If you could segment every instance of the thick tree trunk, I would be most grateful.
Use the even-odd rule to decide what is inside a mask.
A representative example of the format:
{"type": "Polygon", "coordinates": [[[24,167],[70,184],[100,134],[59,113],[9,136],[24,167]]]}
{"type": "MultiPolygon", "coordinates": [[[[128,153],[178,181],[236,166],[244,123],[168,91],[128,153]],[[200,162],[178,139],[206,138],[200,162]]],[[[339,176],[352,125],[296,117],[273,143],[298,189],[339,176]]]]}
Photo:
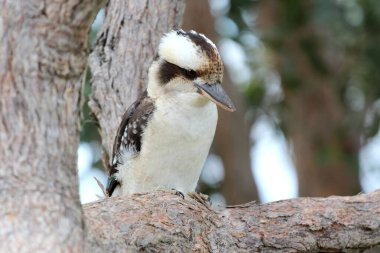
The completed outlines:
{"type": "MultiPolygon", "coordinates": [[[[238,92],[231,80],[227,69],[225,69],[224,76],[223,86],[234,102],[237,107],[237,111],[233,113],[227,112],[223,110],[218,110],[219,118],[213,149],[216,153],[221,156],[224,165],[225,173],[225,177],[221,187],[221,191],[228,204],[239,204],[254,200],[258,200],[258,195],[256,186],[253,177],[251,169],[250,150],[251,146],[249,132],[249,127],[245,119],[246,108],[243,102],[244,100],[238,92]]],[[[208,1],[200,0],[191,0],[186,4],[186,8],[184,18],[183,28],[188,30],[192,29],[205,34],[208,37],[215,42],[219,40],[214,28],[214,19],[210,13],[208,1]]]]}
{"type": "Polygon", "coordinates": [[[359,148],[360,129],[347,123],[345,107],[342,100],[339,96],[340,81],[345,79],[341,70],[344,69],[344,62],[339,62],[339,58],[331,54],[332,50],[325,44],[327,40],[311,18],[302,14],[312,11],[316,11],[314,7],[315,1],[307,1],[281,2],[269,0],[259,2],[258,21],[263,39],[272,50],[272,57],[276,69],[281,76],[284,95],[284,102],[281,111],[286,132],[294,147],[294,159],[298,174],[299,196],[306,196],[351,195],[360,192],[358,161],[357,156],[359,148]],[[298,16],[291,19],[287,18],[296,6],[298,16]],[[285,22],[293,22],[298,18],[300,23],[288,24],[285,22]]]}
{"type": "Polygon", "coordinates": [[[81,101],[81,76],[86,66],[87,56],[87,39],[90,26],[100,7],[101,1],[77,1],[73,0],[63,1],[46,1],[30,0],[26,1],[0,0],[0,204],[0,247],[2,252],[36,252],[42,250],[46,252],[80,252],[84,245],[83,220],[78,194],[76,163],[79,132],[81,101]]]}
{"type": "Polygon", "coordinates": [[[224,209],[213,209],[196,194],[194,198],[186,195],[184,199],[171,193],[158,192],[113,198],[83,206],[89,233],[86,248],[87,252],[220,252],[351,252],[355,250],[360,252],[380,244],[380,190],[369,194],[346,197],[312,198],[302,198],[259,205],[252,203],[224,209]]]}
{"type": "Polygon", "coordinates": [[[90,66],[93,74],[92,95],[89,103],[92,110],[99,123],[102,138],[103,150],[106,158],[112,151],[112,147],[117,128],[120,123],[122,115],[130,105],[146,87],[148,70],[156,52],[161,36],[172,29],[179,27],[184,9],[184,1],[169,0],[155,1],[142,0],[140,1],[110,1],[106,9],[106,16],[93,52],[90,57],[90,66]]]}

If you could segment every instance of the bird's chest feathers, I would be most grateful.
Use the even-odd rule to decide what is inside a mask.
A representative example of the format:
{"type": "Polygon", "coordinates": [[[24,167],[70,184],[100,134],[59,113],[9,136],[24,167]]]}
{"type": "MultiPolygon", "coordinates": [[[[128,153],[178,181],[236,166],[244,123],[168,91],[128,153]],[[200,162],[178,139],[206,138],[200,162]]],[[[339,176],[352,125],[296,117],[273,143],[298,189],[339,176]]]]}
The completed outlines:
{"type": "Polygon", "coordinates": [[[139,156],[132,162],[135,169],[130,171],[133,175],[127,187],[127,192],[147,191],[159,188],[174,188],[185,193],[194,190],[197,184],[204,162],[206,158],[214,136],[217,119],[217,110],[215,104],[211,103],[198,103],[196,97],[190,96],[191,97],[170,98],[170,101],[157,99],[155,104],[156,109],[143,135],[143,142],[141,151],[139,156]]]}
{"type": "Polygon", "coordinates": [[[197,94],[187,95],[183,95],[180,97],[171,97],[166,100],[167,101],[158,99],[156,107],[157,108],[152,120],[152,134],[166,138],[168,143],[183,142],[187,142],[189,143],[194,142],[200,144],[205,141],[213,138],[217,120],[217,110],[215,104],[207,101],[203,101],[197,97],[197,94]]]}
{"type": "Polygon", "coordinates": [[[174,188],[185,193],[195,190],[195,188],[214,136],[217,120],[217,110],[214,103],[197,100],[197,94],[193,94],[196,96],[169,98],[169,101],[160,98],[155,101],[155,111],[142,136],[142,146],[140,155],[130,161],[130,169],[124,170],[128,182],[125,186],[125,192],[131,193],[148,191],[160,188],[174,188]]]}
{"type": "Polygon", "coordinates": [[[144,157],[149,163],[153,162],[154,166],[148,166],[156,169],[185,171],[195,168],[196,172],[202,168],[205,157],[206,158],[214,136],[217,120],[217,110],[214,103],[194,104],[191,102],[197,102],[195,93],[194,96],[186,97],[172,97],[167,100],[156,99],[156,109],[149,125],[144,133],[142,148],[140,155],[141,159],[144,157]]]}

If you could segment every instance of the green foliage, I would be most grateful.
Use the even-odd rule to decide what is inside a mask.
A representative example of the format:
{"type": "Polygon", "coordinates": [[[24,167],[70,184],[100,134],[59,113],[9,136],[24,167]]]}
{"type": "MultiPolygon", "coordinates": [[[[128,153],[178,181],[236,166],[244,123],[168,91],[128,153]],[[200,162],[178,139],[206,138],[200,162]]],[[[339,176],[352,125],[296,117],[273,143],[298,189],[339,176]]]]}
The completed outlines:
{"type": "Polygon", "coordinates": [[[96,123],[94,119],[91,115],[91,111],[88,105],[89,99],[89,97],[91,93],[91,83],[90,85],[91,74],[89,70],[87,70],[85,84],[84,82],[83,93],[82,95],[84,100],[82,111],[82,127],[80,135],[80,140],[83,142],[91,142],[95,141],[100,142],[100,138],[96,123]]]}
{"type": "Polygon", "coordinates": [[[279,2],[280,8],[280,17],[282,26],[279,28],[281,32],[285,33],[290,32],[296,29],[300,26],[304,24],[310,15],[307,10],[304,9],[302,4],[303,0],[292,0],[288,1],[281,1],[279,2]]]}
{"type": "Polygon", "coordinates": [[[265,90],[261,83],[260,83],[256,80],[252,80],[252,83],[248,84],[250,85],[245,86],[244,91],[243,91],[250,106],[254,107],[258,107],[262,105],[264,96],[265,96],[265,90]]]}

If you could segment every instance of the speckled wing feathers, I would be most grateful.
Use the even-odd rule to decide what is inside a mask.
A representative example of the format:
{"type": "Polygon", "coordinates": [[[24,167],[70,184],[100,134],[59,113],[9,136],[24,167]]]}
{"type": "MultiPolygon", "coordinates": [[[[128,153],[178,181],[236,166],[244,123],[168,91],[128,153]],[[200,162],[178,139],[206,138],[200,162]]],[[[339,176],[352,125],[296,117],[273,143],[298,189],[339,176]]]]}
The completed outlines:
{"type": "Polygon", "coordinates": [[[107,191],[110,197],[119,183],[113,175],[118,172],[118,166],[124,163],[123,159],[125,159],[125,154],[130,154],[127,156],[132,157],[136,155],[140,152],[142,144],[142,135],[149,119],[151,118],[155,108],[153,99],[148,96],[147,91],[144,92],[137,101],[132,104],[124,114],[116,134],[113,148],[111,164],[110,165],[110,176],[107,185],[107,191]]]}

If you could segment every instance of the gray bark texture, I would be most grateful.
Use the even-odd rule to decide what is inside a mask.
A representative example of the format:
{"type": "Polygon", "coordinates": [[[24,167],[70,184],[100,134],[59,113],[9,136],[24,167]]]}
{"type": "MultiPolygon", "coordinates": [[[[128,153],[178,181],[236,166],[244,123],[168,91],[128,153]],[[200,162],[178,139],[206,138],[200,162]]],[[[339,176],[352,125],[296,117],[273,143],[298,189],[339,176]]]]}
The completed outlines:
{"type": "Polygon", "coordinates": [[[32,0],[23,1],[15,0],[0,0],[0,204],[0,252],[80,252],[84,247],[84,231],[82,209],[79,201],[76,169],[81,107],[81,79],[87,60],[88,33],[92,22],[103,1],[85,0],[46,1],[32,0]]]}
{"type": "Polygon", "coordinates": [[[302,198],[280,201],[267,204],[259,204],[251,203],[226,208],[214,209],[199,195],[186,195],[184,199],[170,192],[157,192],[112,198],[99,202],[89,204],[84,206],[84,210],[88,232],[87,252],[232,252],[360,252],[380,244],[380,190],[369,194],[362,194],[350,197],[308,198],[302,198]]]}
{"type": "Polygon", "coordinates": [[[106,9],[106,16],[93,52],[90,56],[89,63],[93,75],[92,92],[89,105],[100,126],[102,139],[103,151],[106,164],[111,151],[117,128],[121,121],[121,117],[127,109],[138,97],[146,87],[148,70],[152,62],[162,35],[174,28],[179,28],[186,2],[174,0],[152,1],[147,0],[131,1],[116,0],[110,1],[106,9]]]}

